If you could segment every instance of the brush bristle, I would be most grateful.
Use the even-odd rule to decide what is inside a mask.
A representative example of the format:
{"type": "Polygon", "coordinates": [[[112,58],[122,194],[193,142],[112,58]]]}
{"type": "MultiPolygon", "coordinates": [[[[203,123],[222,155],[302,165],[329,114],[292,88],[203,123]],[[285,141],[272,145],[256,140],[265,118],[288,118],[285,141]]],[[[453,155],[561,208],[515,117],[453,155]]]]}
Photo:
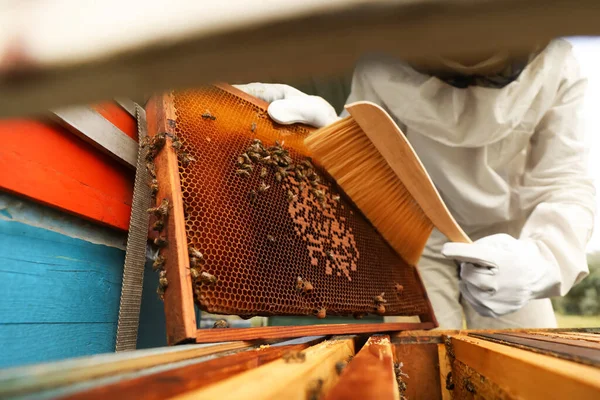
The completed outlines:
{"type": "Polygon", "coordinates": [[[350,116],[316,131],[305,140],[315,159],[320,162],[378,231],[403,259],[412,265],[416,265],[433,228],[432,223],[360,127],[350,116]]]}

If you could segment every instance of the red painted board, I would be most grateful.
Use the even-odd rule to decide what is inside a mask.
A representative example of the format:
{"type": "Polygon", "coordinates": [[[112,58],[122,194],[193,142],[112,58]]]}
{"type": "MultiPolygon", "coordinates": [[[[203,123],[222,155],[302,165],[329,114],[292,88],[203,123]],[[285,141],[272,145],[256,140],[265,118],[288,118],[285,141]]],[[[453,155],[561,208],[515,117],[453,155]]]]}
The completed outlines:
{"type": "Polygon", "coordinates": [[[138,141],[137,122],[129,113],[116,103],[102,103],[89,106],[93,109],[134,140],[138,141]]]}
{"type": "Polygon", "coordinates": [[[43,203],[124,231],[128,229],[133,191],[134,172],[121,165],[58,125],[50,122],[33,120],[0,120],[0,189],[22,195],[43,203]]]}

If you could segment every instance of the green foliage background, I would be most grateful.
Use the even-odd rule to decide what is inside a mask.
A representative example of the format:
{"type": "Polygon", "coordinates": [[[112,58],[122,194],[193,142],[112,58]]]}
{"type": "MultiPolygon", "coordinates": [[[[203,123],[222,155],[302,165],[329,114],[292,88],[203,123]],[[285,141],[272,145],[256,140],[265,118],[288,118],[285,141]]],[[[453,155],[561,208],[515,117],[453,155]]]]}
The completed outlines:
{"type": "Polygon", "coordinates": [[[590,271],[590,275],[584,279],[581,283],[572,288],[566,296],[562,297],[553,298],[552,301],[556,312],[567,315],[576,315],[593,316],[600,315],[600,253],[593,253],[588,255],[588,264],[590,271]]]}

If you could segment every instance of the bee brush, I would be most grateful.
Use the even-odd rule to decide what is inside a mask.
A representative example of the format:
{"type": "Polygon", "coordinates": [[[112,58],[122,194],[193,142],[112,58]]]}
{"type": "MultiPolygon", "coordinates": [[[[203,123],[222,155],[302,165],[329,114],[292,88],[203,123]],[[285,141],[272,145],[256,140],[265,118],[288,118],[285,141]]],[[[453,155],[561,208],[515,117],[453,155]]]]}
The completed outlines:
{"type": "Polygon", "coordinates": [[[410,264],[416,265],[434,225],[453,242],[471,242],[447,209],[429,176],[407,139],[391,118],[381,107],[369,102],[355,102],[344,107],[351,115],[316,131],[306,138],[305,142],[315,159],[319,161],[390,245],[410,264]]]}

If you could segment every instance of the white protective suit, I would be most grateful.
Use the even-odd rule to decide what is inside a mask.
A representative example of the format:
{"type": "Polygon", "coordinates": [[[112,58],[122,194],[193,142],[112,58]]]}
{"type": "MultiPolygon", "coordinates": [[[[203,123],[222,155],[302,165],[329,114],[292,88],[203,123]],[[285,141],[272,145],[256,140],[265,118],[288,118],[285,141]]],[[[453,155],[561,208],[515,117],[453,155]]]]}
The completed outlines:
{"type": "Polygon", "coordinates": [[[441,328],[462,328],[463,311],[469,328],[550,327],[556,324],[549,297],[565,294],[588,273],[585,247],[592,233],[595,189],[587,174],[587,157],[580,115],[586,82],[581,76],[569,43],[563,40],[555,40],[533,59],[516,80],[501,88],[472,87],[456,88],[436,78],[418,72],[400,60],[386,56],[369,56],[360,61],[355,69],[348,103],[365,100],[379,104],[394,118],[414,148],[454,217],[476,244],[445,244],[448,240],[435,229],[418,265],[441,328]]]}

